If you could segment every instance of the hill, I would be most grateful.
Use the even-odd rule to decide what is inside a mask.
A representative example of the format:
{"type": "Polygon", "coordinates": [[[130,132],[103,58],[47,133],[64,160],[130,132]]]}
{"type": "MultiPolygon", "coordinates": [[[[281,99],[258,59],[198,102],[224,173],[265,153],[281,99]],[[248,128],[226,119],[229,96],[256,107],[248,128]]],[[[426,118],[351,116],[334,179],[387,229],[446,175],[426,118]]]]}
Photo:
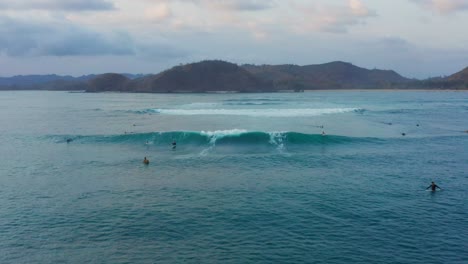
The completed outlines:
{"type": "Polygon", "coordinates": [[[92,79],[88,81],[86,92],[93,92],[114,91],[126,91],[126,87],[130,79],[125,76],[121,74],[111,73],[104,74],[98,75],[92,79]]]}
{"type": "Polygon", "coordinates": [[[382,88],[387,87],[395,83],[402,83],[410,81],[393,71],[389,70],[377,70],[379,69],[369,70],[355,66],[349,63],[337,61],[323,64],[302,66],[294,65],[264,65],[260,66],[250,65],[243,65],[243,68],[247,70],[264,81],[271,81],[276,90],[295,90],[318,89],[337,89],[382,88]]]}
{"type": "Polygon", "coordinates": [[[410,82],[402,84],[394,85],[395,88],[400,89],[407,89],[405,88],[414,89],[435,89],[458,90],[468,90],[468,66],[465,69],[449,76],[444,78],[442,77],[431,78],[424,80],[418,81],[420,80],[414,80],[410,82]]]}
{"type": "Polygon", "coordinates": [[[239,92],[253,92],[272,91],[273,89],[270,84],[261,80],[246,70],[232,63],[221,61],[204,61],[175,67],[158,74],[132,80],[127,87],[127,91],[140,92],[210,92],[218,91],[239,92]]]}
{"type": "Polygon", "coordinates": [[[468,83],[468,67],[467,67],[461,71],[449,76],[449,77],[445,78],[449,81],[461,81],[467,83],[468,83]]]}

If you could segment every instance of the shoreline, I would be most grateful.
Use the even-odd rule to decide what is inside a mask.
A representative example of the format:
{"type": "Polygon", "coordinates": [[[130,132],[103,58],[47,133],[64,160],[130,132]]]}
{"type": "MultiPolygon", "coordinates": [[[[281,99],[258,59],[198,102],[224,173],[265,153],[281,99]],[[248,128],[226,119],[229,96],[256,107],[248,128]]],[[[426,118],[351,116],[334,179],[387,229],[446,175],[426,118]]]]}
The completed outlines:
{"type": "Polygon", "coordinates": [[[320,91],[320,92],[327,91],[331,91],[335,92],[340,91],[347,91],[345,92],[352,91],[356,91],[363,92],[368,91],[372,92],[379,91],[391,92],[396,91],[394,92],[407,91],[411,92],[420,91],[430,91],[439,92],[443,91],[450,92],[468,92],[468,89],[390,89],[384,88],[386,89],[324,89],[304,90],[304,92],[311,92],[320,91]]]}

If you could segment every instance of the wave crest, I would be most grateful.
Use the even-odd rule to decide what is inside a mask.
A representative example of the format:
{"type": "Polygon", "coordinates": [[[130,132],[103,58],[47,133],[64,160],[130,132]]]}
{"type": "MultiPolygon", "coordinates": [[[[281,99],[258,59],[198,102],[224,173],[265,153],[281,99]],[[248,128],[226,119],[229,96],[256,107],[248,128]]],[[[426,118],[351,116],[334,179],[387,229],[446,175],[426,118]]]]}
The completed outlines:
{"type": "Polygon", "coordinates": [[[324,108],[320,109],[310,108],[305,108],[273,109],[204,109],[158,109],[129,110],[128,112],[138,114],[150,114],[173,115],[185,116],[196,115],[215,115],[238,116],[265,117],[300,117],[317,116],[329,114],[338,114],[352,112],[358,112],[358,113],[364,109],[356,108],[324,108]]]}
{"type": "Polygon", "coordinates": [[[152,133],[134,133],[118,135],[106,135],[84,136],[80,135],[70,136],[50,136],[58,143],[66,142],[67,139],[71,139],[77,143],[99,143],[120,144],[118,143],[138,144],[167,145],[174,141],[184,145],[215,146],[228,145],[226,146],[267,145],[282,147],[289,145],[317,145],[340,144],[359,142],[367,142],[377,140],[372,138],[358,138],[332,135],[310,134],[295,132],[272,132],[250,131],[242,129],[233,129],[231,130],[201,131],[200,132],[190,131],[150,132],[152,133]]]}

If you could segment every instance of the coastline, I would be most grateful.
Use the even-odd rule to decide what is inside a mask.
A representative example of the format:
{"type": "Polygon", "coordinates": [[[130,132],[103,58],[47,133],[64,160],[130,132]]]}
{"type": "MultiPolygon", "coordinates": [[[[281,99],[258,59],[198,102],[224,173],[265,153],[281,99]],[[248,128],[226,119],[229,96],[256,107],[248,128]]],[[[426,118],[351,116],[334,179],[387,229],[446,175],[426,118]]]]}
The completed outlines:
{"type": "Polygon", "coordinates": [[[128,91],[97,91],[75,90],[32,89],[0,89],[0,92],[5,91],[41,91],[58,92],[81,93],[136,93],[159,94],[238,94],[243,93],[247,94],[252,93],[300,93],[323,92],[468,92],[468,89],[394,89],[384,88],[380,89],[376,88],[370,89],[357,89],[348,88],[344,89],[304,89],[300,91],[289,90],[267,91],[254,91],[250,92],[238,91],[207,91],[203,92],[187,91],[157,92],[128,91]]]}
{"type": "Polygon", "coordinates": [[[398,92],[403,91],[414,92],[418,91],[435,92],[443,92],[441,91],[450,92],[468,92],[468,89],[389,89],[385,88],[383,89],[320,89],[308,90],[304,90],[304,92],[313,92],[318,91],[322,92],[327,91],[331,91],[335,92],[342,91],[350,92],[348,91],[365,92],[367,91],[372,92],[378,91],[391,92],[396,91],[398,92]]]}

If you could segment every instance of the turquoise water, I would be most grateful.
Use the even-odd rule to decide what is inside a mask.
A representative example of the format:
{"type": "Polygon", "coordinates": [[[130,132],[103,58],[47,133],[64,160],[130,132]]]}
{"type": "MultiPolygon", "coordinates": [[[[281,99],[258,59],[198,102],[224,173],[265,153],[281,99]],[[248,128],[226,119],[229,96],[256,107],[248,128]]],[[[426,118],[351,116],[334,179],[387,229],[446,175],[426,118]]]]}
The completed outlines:
{"type": "Polygon", "coordinates": [[[390,92],[350,91],[279,94],[141,94],[42,92],[0,92],[0,263],[384,263],[465,263],[468,259],[468,132],[468,92],[390,92]],[[432,179],[445,190],[435,192],[425,191],[432,179]],[[145,155],[150,161],[149,167],[141,164],[145,155]],[[178,143],[174,151],[171,146],[173,139],[178,143]]]}

